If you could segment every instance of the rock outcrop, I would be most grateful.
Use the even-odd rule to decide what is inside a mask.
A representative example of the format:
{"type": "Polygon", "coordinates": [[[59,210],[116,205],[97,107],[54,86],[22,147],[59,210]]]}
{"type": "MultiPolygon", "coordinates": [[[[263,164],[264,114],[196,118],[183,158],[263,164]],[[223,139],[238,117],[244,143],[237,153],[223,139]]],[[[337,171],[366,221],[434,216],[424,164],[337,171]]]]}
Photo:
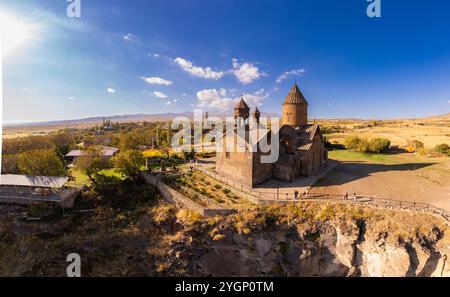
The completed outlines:
{"type": "Polygon", "coordinates": [[[240,211],[236,214],[206,218],[168,205],[145,207],[135,212],[116,211],[108,208],[98,209],[93,213],[45,222],[27,222],[17,218],[17,214],[10,210],[0,213],[0,276],[65,276],[66,256],[75,251],[81,254],[83,263],[82,276],[340,276],[344,277],[371,276],[423,277],[432,276],[450,276],[450,267],[447,258],[450,253],[450,242],[447,237],[448,228],[445,222],[424,214],[416,215],[399,212],[387,212],[333,205],[312,204],[287,207],[258,208],[240,211]]]}
{"type": "Polygon", "coordinates": [[[184,249],[184,257],[181,262],[189,263],[185,266],[192,268],[187,270],[187,275],[204,276],[358,276],[379,277],[450,276],[450,269],[446,258],[450,250],[448,244],[443,243],[443,231],[436,226],[424,234],[419,231],[412,235],[396,237],[389,233],[372,228],[370,220],[358,219],[360,220],[326,221],[319,221],[305,227],[304,222],[296,224],[278,221],[270,224],[263,224],[245,235],[224,224],[219,228],[221,236],[219,240],[215,240],[207,235],[207,231],[197,227],[196,232],[191,234],[191,244],[184,249]]]}

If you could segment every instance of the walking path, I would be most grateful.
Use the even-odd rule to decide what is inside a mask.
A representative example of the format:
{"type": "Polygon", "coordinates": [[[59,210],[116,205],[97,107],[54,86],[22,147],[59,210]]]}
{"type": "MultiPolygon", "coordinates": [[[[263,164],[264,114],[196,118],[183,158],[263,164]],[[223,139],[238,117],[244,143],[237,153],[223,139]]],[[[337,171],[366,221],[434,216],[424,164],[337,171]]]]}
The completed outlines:
{"type": "Polygon", "coordinates": [[[323,177],[336,166],[339,162],[333,160],[329,160],[329,164],[313,176],[307,177],[301,177],[291,182],[283,182],[272,179],[254,188],[239,184],[224,177],[214,172],[213,168],[215,163],[212,159],[200,160],[195,167],[202,172],[225,183],[234,188],[234,190],[240,192],[250,198],[257,203],[288,203],[304,201],[330,201],[346,203],[355,203],[367,206],[385,209],[398,210],[402,210],[428,213],[444,219],[450,223],[450,213],[446,210],[427,203],[413,202],[384,198],[372,197],[368,195],[359,195],[355,198],[351,195],[349,199],[344,199],[344,194],[333,195],[322,193],[312,193],[311,188],[319,179],[323,177]],[[295,197],[294,191],[298,191],[299,196],[295,197]]]}

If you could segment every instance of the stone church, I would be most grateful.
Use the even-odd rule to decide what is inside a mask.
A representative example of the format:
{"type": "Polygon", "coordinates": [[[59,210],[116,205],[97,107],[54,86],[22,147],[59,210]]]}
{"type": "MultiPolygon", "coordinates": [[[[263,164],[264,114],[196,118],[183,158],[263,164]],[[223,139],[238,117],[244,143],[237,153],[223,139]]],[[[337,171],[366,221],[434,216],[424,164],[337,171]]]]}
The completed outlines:
{"type": "MultiPolygon", "coordinates": [[[[308,176],[316,172],[327,163],[328,153],[318,124],[308,124],[308,103],[296,84],[294,84],[288,94],[282,106],[282,112],[281,127],[279,131],[279,155],[278,160],[274,163],[262,163],[260,157],[264,155],[257,145],[255,150],[236,151],[236,149],[230,151],[218,152],[216,160],[216,169],[218,173],[230,179],[242,184],[252,187],[269,179],[273,178],[285,181],[290,181],[300,176],[308,176]]],[[[248,120],[250,116],[250,109],[242,97],[234,109],[234,116],[237,124],[240,119],[244,119],[244,124],[248,125],[248,120]]],[[[253,118],[259,121],[260,113],[256,107],[252,114],[253,118]]],[[[236,124],[235,125],[234,136],[232,145],[236,146],[237,139],[236,124]]],[[[244,140],[247,144],[249,140],[248,134],[244,140]]],[[[226,145],[224,140],[224,148],[226,145]]]]}

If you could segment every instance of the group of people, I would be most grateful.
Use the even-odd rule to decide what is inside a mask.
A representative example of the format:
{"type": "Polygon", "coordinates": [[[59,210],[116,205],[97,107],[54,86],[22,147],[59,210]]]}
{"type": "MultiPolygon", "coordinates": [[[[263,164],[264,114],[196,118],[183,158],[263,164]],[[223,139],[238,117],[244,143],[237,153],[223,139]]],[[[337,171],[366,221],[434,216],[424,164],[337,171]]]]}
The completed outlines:
{"type": "Polygon", "coordinates": [[[351,197],[350,198],[348,193],[347,191],[343,198],[343,200],[347,200],[352,199],[355,201],[357,201],[358,197],[357,197],[356,193],[353,193],[351,197]]]}
{"type": "MultiPolygon", "coordinates": [[[[296,190],[294,193],[294,199],[297,200],[299,199],[299,192],[296,190]]],[[[304,196],[306,198],[308,198],[309,192],[309,188],[306,188],[304,196]]]]}

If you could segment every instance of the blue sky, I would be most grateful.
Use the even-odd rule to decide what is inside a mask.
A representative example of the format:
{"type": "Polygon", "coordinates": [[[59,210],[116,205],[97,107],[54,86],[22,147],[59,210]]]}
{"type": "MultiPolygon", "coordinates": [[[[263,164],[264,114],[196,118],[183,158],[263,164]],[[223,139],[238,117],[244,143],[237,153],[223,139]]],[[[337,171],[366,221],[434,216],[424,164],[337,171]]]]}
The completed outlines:
{"type": "Polygon", "coordinates": [[[219,111],[228,110],[241,93],[252,106],[258,105],[263,112],[279,112],[284,98],[295,79],[309,102],[310,118],[389,118],[430,116],[450,112],[450,1],[382,0],[381,19],[369,19],[366,14],[367,1],[363,0],[268,1],[264,0],[230,1],[221,0],[189,1],[154,0],[150,1],[81,0],[81,18],[71,19],[66,17],[66,0],[1,0],[0,11],[36,25],[35,36],[3,59],[4,83],[4,122],[9,123],[144,113],[183,112],[198,107],[219,111]]]}

